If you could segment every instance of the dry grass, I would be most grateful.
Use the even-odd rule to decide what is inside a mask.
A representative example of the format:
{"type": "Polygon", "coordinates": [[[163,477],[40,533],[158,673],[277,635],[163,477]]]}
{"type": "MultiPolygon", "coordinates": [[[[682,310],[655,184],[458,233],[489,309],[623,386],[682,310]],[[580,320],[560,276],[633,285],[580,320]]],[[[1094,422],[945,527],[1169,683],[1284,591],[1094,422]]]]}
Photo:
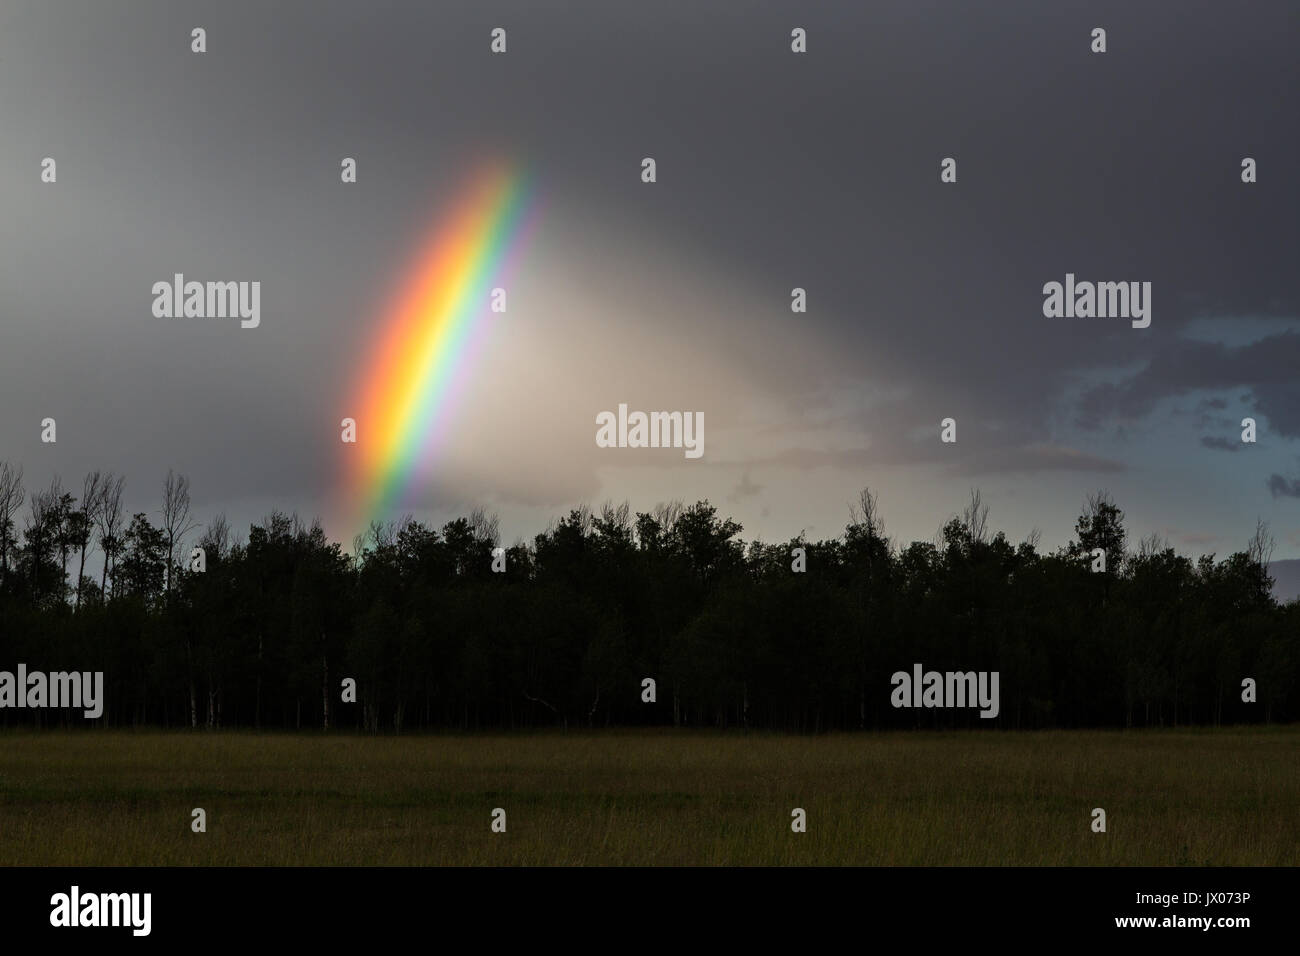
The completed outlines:
{"type": "Polygon", "coordinates": [[[500,864],[1231,865],[1300,865],[1300,727],[1211,731],[848,734],[817,737],[650,732],[385,737],[128,732],[5,732],[0,739],[0,865],[489,865],[500,864]],[[1109,833],[1093,834],[1089,827],[1093,807],[1106,808],[1109,833]],[[507,809],[508,833],[489,832],[492,808],[507,809]],[[190,832],[192,807],[208,811],[207,833],[190,832]],[[793,807],[807,810],[808,833],[789,830],[793,807]]]}

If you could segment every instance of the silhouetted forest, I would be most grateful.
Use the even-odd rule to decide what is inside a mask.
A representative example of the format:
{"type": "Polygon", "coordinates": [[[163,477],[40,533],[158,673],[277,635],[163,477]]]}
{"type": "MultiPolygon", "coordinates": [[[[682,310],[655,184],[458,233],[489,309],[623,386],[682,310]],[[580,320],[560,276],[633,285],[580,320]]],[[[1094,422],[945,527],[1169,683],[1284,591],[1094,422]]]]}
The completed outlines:
{"type": "MultiPolygon", "coordinates": [[[[493,571],[498,525],[479,511],[436,530],[411,520],[373,526],[346,551],[315,525],[278,512],[236,537],[220,515],[202,529],[191,516],[187,480],[168,473],[159,513],[124,515],[122,477],[89,474],[78,497],[55,484],[27,494],[20,470],[0,463],[0,669],[104,671],[106,724],[262,728],[459,729],[660,724],[788,730],[970,726],[1037,727],[1138,726],[1295,720],[1300,601],[1278,606],[1266,570],[1273,547],[1263,524],[1240,553],[1191,561],[1154,536],[1129,549],[1122,511],[1102,492],[1087,499],[1070,544],[1050,554],[992,531],[978,494],[929,541],[900,545],[887,538],[875,496],[864,491],[839,539],[768,544],[741,540],[742,528],[705,501],[635,513],[626,505],[574,510],[531,541],[504,548],[505,571],[493,571]],[[1001,716],[982,721],[975,710],[893,709],[890,675],[918,663],[935,670],[1000,671],[1001,716]],[[1245,677],[1258,681],[1258,703],[1240,700],[1245,677]],[[356,679],[357,702],[341,701],[342,679],[356,679]],[[656,702],[642,701],[642,679],[656,680],[656,702]],[[191,570],[193,548],[204,549],[205,570],[191,570]],[[1095,571],[1097,549],[1105,553],[1106,571],[1095,571]],[[807,570],[793,571],[800,547],[807,570]]],[[[4,709],[0,724],[84,725],[79,712],[4,709]]]]}

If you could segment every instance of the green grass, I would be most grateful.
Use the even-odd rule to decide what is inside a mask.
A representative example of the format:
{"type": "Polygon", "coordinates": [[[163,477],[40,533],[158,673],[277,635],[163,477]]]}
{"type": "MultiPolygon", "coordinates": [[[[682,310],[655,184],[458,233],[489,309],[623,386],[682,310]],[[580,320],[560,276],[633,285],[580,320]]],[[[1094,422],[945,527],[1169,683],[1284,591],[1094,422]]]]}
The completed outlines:
{"type": "Polygon", "coordinates": [[[1300,865],[1300,727],[1209,731],[880,733],[808,737],[663,731],[395,737],[147,732],[0,732],[0,865],[480,865],[484,864],[1247,865],[1300,865]],[[507,810],[508,833],[490,832],[492,808],[507,810]],[[1108,833],[1090,832],[1092,808],[1107,810],[1108,833]],[[807,810],[807,833],[790,832],[793,807],[807,810]],[[189,829],[193,807],[207,810],[207,833],[189,829]]]}

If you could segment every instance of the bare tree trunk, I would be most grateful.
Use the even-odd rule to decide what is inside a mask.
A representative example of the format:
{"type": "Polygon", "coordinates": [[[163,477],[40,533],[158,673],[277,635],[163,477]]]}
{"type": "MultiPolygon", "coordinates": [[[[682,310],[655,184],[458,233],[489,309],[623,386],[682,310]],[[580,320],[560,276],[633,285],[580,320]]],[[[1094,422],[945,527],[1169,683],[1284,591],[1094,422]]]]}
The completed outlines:
{"type": "MultiPolygon", "coordinates": [[[[330,708],[329,677],[328,659],[326,655],[322,654],[322,661],[323,668],[322,677],[323,730],[329,731],[330,708]]],[[[322,643],[324,643],[324,635],[322,635],[322,643]]]]}
{"type": "Polygon", "coordinates": [[[260,729],[260,714],[262,694],[262,672],[263,650],[263,636],[259,630],[258,637],[257,670],[255,700],[255,729],[260,729]]]}
{"type": "Polygon", "coordinates": [[[22,467],[12,467],[8,462],[0,462],[0,582],[8,576],[9,541],[11,532],[17,545],[17,529],[13,519],[21,506],[25,497],[25,492],[22,486],[22,467]]]}
{"type": "MultiPolygon", "coordinates": [[[[96,517],[98,526],[100,546],[105,555],[101,575],[101,598],[107,602],[106,578],[111,571],[115,572],[116,563],[115,557],[120,545],[120,538],[122,522],[122,499],[124,487],[124,477],[109,475],[104,479],[96,517]]],[[[116,592],[116,577],[114,590],[116,592]]]]}
{"type": "Polygon", "coordinates": [[[187,671],[190,707],[191,729],[197,729],[197,699],[193,664],[192,641],[190,634],[187,630],[186,638],[187,671]]]}
{"type": "Polygon", "coordinates": [[[163,524],[168,544],[168,557],[166,571],[165,593],[170,595],[172,587],[174,556],[175,549],[182,541],[197,525],[190,518],[191,503],[188,477],[175,475],[169,468],[164,487],[163,524]]]}
{"type": "Polygon", "coordinates": [[[74,611],[79,611],[82,589],[82,579],[84,575],[85,556],[87,548],[84,543],[80,549],[80,560],[78,572],[78,579],[76,587],[76,593],[74,611]]]}
{"type": "Polygon", "coordinates": [[[84,575],[85,560],[101,504],[101,499],[105,492],[100,471],[93,471],[87,475],[83,482],[82,504],[78,526],[80,553],[80,560],[76,590],[75,610],[79,611],[82,592],[82,582],[84,575]]]}

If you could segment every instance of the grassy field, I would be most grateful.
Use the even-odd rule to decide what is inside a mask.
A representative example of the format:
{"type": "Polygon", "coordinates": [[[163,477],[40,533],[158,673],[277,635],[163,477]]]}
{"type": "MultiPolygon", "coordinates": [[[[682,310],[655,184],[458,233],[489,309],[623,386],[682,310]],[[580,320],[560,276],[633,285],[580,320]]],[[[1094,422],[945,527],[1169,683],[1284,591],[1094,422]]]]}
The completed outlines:
{"type": "Polygon", "coordinates": [[[889,733],[809,737],[646,732],[390,737],[129,732],[0,732],[0,865],[484,864],[1249,865],[1300,865],[1300,727],[1211,731],[889,733]],[[1090,832],[1092,808],[1107,810],[1108,833],[1090,832]],[[807,810],[807,833],[791,833],[791,809],[807,810]],[[190,832],[193,807],[207,810],[207,833],[190,832]],[[494,807],[507,810],[507,833],[490,832],[494,807]]]}

